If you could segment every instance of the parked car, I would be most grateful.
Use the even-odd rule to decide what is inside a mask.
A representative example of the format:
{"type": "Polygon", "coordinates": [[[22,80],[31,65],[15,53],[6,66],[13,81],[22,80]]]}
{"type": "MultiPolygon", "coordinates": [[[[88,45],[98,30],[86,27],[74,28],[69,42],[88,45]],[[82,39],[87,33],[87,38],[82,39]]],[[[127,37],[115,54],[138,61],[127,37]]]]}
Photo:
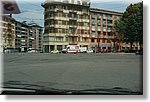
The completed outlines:
{"type": "Polygon", "coordinates": [[[5,48],[4,51],[4,53],[15,53],[19,52],[19,49],[15,48],[5,48]]]}
{"type": "Polygon", "coordinates": [[[89,49],[88,48],[87,53],[93,53],[95,52],[91,49],[89,49]]]}
{"type": "Polygon", "coordinates": [[[137,55],[143,55],[143,49],[141,49],[139,50],[134,54],[137,55]]]}
{"type": "Polygon", "coordinates": [[[133,50],[129,49],[127,50],[123,51],[126,53],[136,53],[136,50],[133,50]]]}
{"type": "Polygon", "coordinates": [[[57,50],[55,50],[51,51],[52,54],[56,54],[61,53],[61,52],[57,50]]]}

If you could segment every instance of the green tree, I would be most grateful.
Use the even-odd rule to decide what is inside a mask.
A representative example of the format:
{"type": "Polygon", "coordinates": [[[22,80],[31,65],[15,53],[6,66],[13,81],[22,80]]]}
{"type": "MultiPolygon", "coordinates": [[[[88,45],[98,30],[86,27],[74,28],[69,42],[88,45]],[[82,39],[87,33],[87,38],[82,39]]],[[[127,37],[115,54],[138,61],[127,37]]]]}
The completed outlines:
{"type": "Polygon", "coordinates": [[[113,34],[114,32],[116,37],[116,38],[119,42],[119,50],[121,50],[121,45],[120,47],[121,44],[124,40],[124,32],[125,26],[123,21],[121,20],[116,20],[114,24],[113,34]]]}
{"type": "Polygon", "coordinates": [[[115,30],[119,33],[117,34],[121,34],[119,36],[123,34],[124,35],[124,39],[121,40],[123,40],[130,43],[130,49],[132,49],[132,46],[134,42],[139,43],[141,48],[142,48],[143,42],[143,2],[138,3],[133,5],[132,4],[128,6],[122,17],[119,21],[117,21],[115,25],[115,30]]]}

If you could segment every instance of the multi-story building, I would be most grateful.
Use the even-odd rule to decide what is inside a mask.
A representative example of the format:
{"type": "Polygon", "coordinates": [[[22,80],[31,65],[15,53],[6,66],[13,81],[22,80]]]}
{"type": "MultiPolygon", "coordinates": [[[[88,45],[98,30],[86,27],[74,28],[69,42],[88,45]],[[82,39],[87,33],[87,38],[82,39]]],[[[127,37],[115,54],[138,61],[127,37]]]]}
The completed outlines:
{"type": "Polygon", "coordinates": [[[82,46],[89,46],[90,42],[89,24],[89,18],[90,12],[89,14],[90,3],[85,1],[86,0],[63,0],[58,2],[58,0],[47,0],[47,1],[42,4],[42,5],[45,9],[44,16],[45,21],[44,24],[45,28],[44,35],[44,39],[43,43],[45,52],[49,52],[55,49],[61,50],[63,48],[67,45],[70,44],[78,44],[82,46]]]}
{"type": "Polygon", "coordinates": [[[3,46],[2,44],[3,48],[11,47],[12,48],[16,47],[15,46],[15,37],[16,39],[15,32],[15,28],[16,30],[15,25],[15,19],[11,18],[13,17],[7,16],[2,16],[2,20],[0,21],[1,25],[1,27],[0,27],[2,30],[2,42],[3,46]]]}
{"type": "Polygon", "coordinates": [[[2,26],[1,27],[3,32],[2,33],[2,45],[4,49],[7,48],[16,48],[20,50],[22,52],[28,52],[26,51],[30,48],[36,49],[41,51],[43,50],[42,43],[42,39],[43,27],[40,26],[35,23],[33,23],[27,24],[26,21],[22,22],[17,21],[11,17],[7,16],[3,16],[2,22],[1,20],[0,23],[2,23],[2,26]]]}
{"type": "Polygon", "coordinates": [[[115,49],[115,50],[119,50],[119,44],[115,35],[113,31],[114,24],[116,20],[120,19],[120,17],[121,17],[123,13],[111,11],[98,9],[90,8],[90,32],[91,44],[90,42],[91,47],[95,48],[99,48],[97,49],[103,52],[111,51],[115,49]]]}
{"type": "MultiPolygon", "coordinates": [[[[56,49],[59,50],[70,44],[76,44],[97,50],[102,52],[119,51],[127,49],[129,49],[130,44],[124,43],[120,43],[118,38],[115,33],[114,26],[115,21],[119,19],[120,19],[123,14],[124,13],[112,11],[93,8],[90,8],[90,2],[87,2],[87,0],[47,0],[41,5],[45,8],[44,17],[44,29],[45,27],[44,33],[44,37],[43,42],[44,50],[45,52],[49,52],[56,49]]],[[[138,49],[138,45],[134,44],[133,45],[133,49],[138,49]]]]}
{"type": "Polygon", "coordinates": [[[29,33],[29,29],[28,25],[24,22],[22,22],[16,21],[16,36],[15,43],[15,47],[20,49],[22,52],[26,52],[28,48],[28,44],[27,46],[28,43],[27,42],[29,33]]]}
{"type": "Polygon", "coordinates": [[[38,50],[43,51],[43,27],[40,26],[35,23],[32,23],[28,24],[28,25],[30,29],[29,34],[28,38],[29,37],[28,39],[30,40],[28,42],[30,43],[28,43],[31,49],[32,48],[37,49],[38,50]],[[31,46],[31,41],[32,43],[32,47],[31,46]]]}
{"type": "Polygon", "coordinates": [[[16,48],[20,48],[22,52],[25,52],[30,48],[36,49],[42,51],[42,36],[43,28],[35,23],[33,23],[27,24],[26,21],[22,22],[20,22],[16,21],[16,44],[15,42],[16,48]]]}

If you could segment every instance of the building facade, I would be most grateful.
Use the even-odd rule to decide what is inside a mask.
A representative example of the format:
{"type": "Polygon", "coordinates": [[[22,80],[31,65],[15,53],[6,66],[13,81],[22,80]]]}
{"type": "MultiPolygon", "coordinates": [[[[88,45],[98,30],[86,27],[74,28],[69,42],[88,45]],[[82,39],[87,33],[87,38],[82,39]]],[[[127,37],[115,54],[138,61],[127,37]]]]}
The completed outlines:
{"type": "Polygon", "coordinates": [[[42,42],[43,27],[40,26],[35,23],[33,23],[27,24],[26,21],[21,22],[17,21],[11,17],[7,16],[3,16],[3,18],[0,22],[2,25],[1,24],[2,32],[2,45],[4,49],[9,48],[15,48],[19,49],[19,51],[23,52],[27,52],[29,48],[38,49],[36,50],[43,51],[42,42]]]}
{"type": "MultiPolygon", "coordinates": [[[[91,48],[99,52],[109,52],[125,50],[129,49],[130,45],[129,43],[123,42],[120,43],[119,40],[116,35],[114,29],[114,25],[115,21],[120,19],[123,14],[124,13],[112,11],[93,8],[90,8],[90,2],[87,2],[87,0],[47,0],[41,5],[43,6],[45,10],[44,15],[44,37],[43,42],[44,50],[45,52],[49,52],[53,50],[57,50],[61,51],[67,45],[72,45],[70,44],[84,46],[90,48],[91,48]]],[[[133,45],[133,49],[139,49],[138,45],[135,42],[133,45]]]]}
{"type": "Polygon", "coordinates": [[[48,0],[41,5],[45,8],[44,17],[45,20],[44,25],[45,26],[43,43],[45,52],[49,52],[56,49],[61,50],[66,46],[69,44],[78,44],[82,46],[89,46],[90,38],[89,39],[90,34],[89,23],[90,7],[90,3],[84,1],[84,2],[77,0],[65,0],[61,2],[57,2],[58,0],[54,1],[56,0],[50,1],[48,0]]]}
{"type": "Polygon", "coordinates": [[[119,19],[122,15],[122,13],[118,12],[103,10],[98,9],[90,8],[90,3],[88,2],[76,0],[68,0],[61,2],[57,0],[50,1],[48,0],[47,1],[42,4],[42,5],[45,9],[44,16],[44,21],[45,19],[44,25],[45,27],[43,45],[44,43],[44,48],[45,52],[49,52],[55,49],[56,51],[56,49],[61,51],[66,45],[72,44],[76,44],[90,48],[97,49],[101,51],[111,51],[114,49],[118,49],[118,43],[116,39],[115,38],[115,34],[112,33],[112,31],[115,20],[119,19]]]}
{"type": "Polygon", "coordinates": [[[99,48],[97,49],[101,52],[110,52],[114,50],[119,50],[119,42],[118,42],[116,37],[113,31],[114,27],[114,24],[116,20],[120,19],[120,18],[122,15],[122,13],[118,12],[111,11],[98,9],[90,8],[90,31],[91,43],[90,43],[92,48],[99,48]]]}
{"type": "Polygon", "coordinates": [[[43,51],[43,27],[40,26],[35,23],[31,23],[29,24],[28,25],[28,26],[30,29],[28,37],[28,42],[29,46],[28,44],[29,48],[33,48],[39,50],[39,51],[43,51]]]}
{"type": "Polygon", "coordinates": [[[1,25],[1,27],[0,27],[2,30],[2,35],[1,33],[2,39],[1,38],[2,42],[2,47],[5,48],[10,47],[14,48],[15,46],[15,41],[16,37],[15,34],[16,28],[15,23],[15,19],[14,19],[9,16],[2,16],[2,20],[0,21],[1,25]]]}
{"type": "Polygon", "coordinates": [[[16,36],[15,43],[15,47],[20,49],[22,53],[23,52],[26,52],[28,48],[28,41],[27,43],[29,33],[29,29],[28,25],[24,22],[20,22],[16,21],[16,36]]]}

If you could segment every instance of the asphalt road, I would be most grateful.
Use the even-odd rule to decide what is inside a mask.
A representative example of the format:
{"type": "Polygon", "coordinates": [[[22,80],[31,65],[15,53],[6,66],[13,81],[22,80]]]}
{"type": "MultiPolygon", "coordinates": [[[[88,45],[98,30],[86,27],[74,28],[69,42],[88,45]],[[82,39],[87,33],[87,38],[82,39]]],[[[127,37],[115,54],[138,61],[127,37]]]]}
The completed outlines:
{"type": "Polygon", "coordinates": [[[142,56],[139,55],[137,56],[133,54],[100,54],[102,53],[96,54],[59,54],[39,53],[18,53],[14,54],[4,54],[4,66],[3,68],[4,82],[11,81],[15,81],[33,83],[37,83],[43,85],[47,85],[54,88],[67,89],[86,89],[100,87],[109,88],[118,87],[127,88],[134,91],[142,91],[142,69],[143,71],[142,64],[142,56]]]}

